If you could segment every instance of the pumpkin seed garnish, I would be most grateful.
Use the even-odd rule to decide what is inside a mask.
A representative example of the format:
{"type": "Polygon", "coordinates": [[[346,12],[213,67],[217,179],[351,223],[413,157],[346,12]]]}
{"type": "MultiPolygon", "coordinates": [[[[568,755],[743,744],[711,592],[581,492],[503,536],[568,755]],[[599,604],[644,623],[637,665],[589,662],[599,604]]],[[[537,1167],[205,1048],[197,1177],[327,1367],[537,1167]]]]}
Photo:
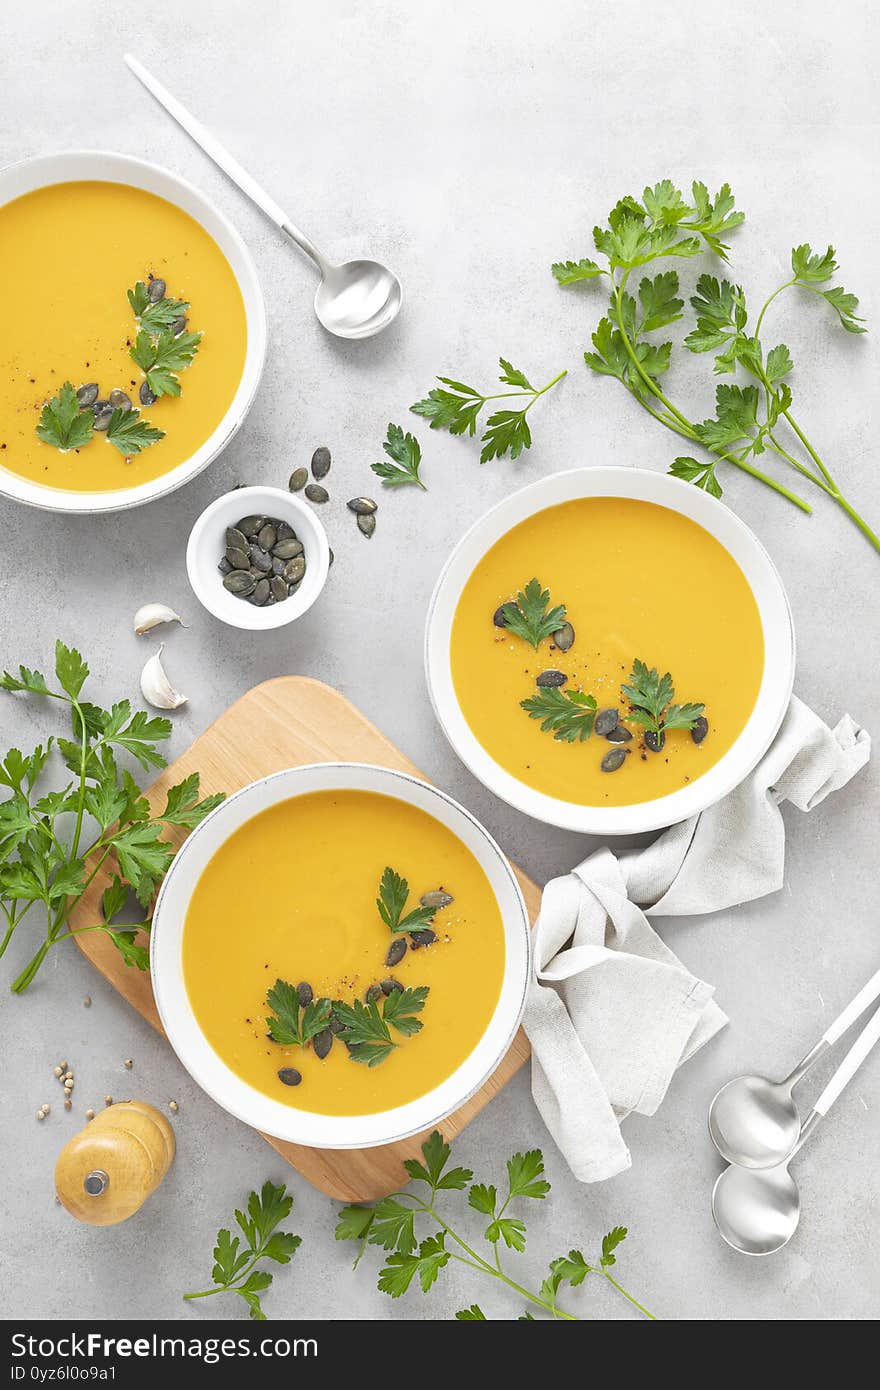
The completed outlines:
{"type": "MultiPolygon", "coordinates": [[[[543,671],[536,677],[536,685],[540,688],[556,688],[561,686],[566,682],[567,678],[566,674],[559,670],[551,668],[543,671]]],[[[597,724],[597,731],[599,732],[597,724]]]]}
{"type": "Polygon", "coordinates": [[[552,634],[552,642],[558,649],[564,653],[568,652],[574,644],[575,638],[575,631],[571,623],[567,621],[552,634]]]}
{"type": "Polygon", "coordinates": [[[597,734],[603,736],[607,736],[615,729],[619,722],[619,710],[615,707],[608,707],[598,711],[595,720],[594,729],[597,734]]]}
{"type": "Polygon", "coordinates": [[[610,773],[615,771],[622,767],[628,755],[628,750],[621,748],[614,748],[605,754],[602,759],[600,764],[601,772],[610,773]]]}
{"type": "Polygon", "coordinates": [[[371,538],[375,532],[376,526],[376,518],[375,514],[361,514],[357,516],[357,526],[361,533],[367,538],[371,538]]]}
{"type": "Polygon", "coordinates": [[[304,491],[307,498],[314,503],[321,504],[326,503],[329,499],[329,494],[326,488],[317,483],[308,483],[305,488],[304,491]]]}
{"type": "Polygon", "coordinates": [[[291,492],[295,492],[299,491],[305,486],[308,481],[309,476],[307,468],[300,467],[293,471],[290,476],[288,485],[291,492]]]}
{"type": "Polygon", "coordinates": [[[372,499],[365,497],[356,497],[349,500],[347,504],[348,509],[357,515],[368,515],[376,512],[378,504],[372,499]]]}

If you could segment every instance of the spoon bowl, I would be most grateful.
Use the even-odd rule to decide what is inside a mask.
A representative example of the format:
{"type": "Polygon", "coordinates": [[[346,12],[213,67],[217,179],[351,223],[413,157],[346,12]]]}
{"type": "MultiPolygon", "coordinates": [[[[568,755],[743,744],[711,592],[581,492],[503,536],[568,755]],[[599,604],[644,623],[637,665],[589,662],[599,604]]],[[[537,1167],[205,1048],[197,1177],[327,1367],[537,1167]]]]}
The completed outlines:
{"type": "Polygon", "coordinates": [[[797,1229],[800,1213],[799,1190],[785,1163],[760,1171],[731,1166],[719,1175],[712,1193],[712,1209],[716,1227],[726,1243],[739,1252],[753,1256],[763,1256],[777,1251],[788,1243],[797,1229]]]}
{"type": "Polygon", "coordinates": [[[324,329],[336,336],[349,339],[368,338],[382,331],[398,316],[402,302],[402,290],[398,278],[386,267],[375,261],[359,259],[337,266],[327,265],[315,295],[315,312],[324,329]]]}
{"type": "Polygon", "coordinates": [[[794,1101],[790,1081],[779,1083],[757,1075],[745,1075],[733,1079],[720,1089],[712,1101],[709,1112],[709,1132],[715,1147],[728,1162],[753,1170],[766,1170],[784,1161],[791,1153],[797,1141],[800,1130],[800,1117],[794,1101]]]}

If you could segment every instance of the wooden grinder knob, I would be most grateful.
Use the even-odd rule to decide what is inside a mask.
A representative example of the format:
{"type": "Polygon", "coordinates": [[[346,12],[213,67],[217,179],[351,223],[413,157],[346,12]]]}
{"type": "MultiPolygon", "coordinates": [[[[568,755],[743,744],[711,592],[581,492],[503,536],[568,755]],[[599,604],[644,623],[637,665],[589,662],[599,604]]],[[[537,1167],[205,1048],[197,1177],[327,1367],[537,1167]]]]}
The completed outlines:
{"type": "Polygon", "coordinates": [[[124,1221],[134,1214],[162,1181],[174,1157],[175,1143],[173,1131],[168,1121],[156,1108],[144,1102],[130,1101],[108,1106],[63,1148],[57,1160],[55,1172],[56,1193],[65,1208],[79,1220],[91,1225],[111,1225],[124,1221]]]}

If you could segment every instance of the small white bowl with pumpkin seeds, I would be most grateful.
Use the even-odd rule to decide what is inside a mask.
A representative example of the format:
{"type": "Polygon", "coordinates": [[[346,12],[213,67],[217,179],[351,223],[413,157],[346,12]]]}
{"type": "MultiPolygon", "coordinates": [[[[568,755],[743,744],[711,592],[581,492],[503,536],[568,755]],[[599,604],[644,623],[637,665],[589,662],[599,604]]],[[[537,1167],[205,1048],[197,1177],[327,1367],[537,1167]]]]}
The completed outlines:
{"type": "Polygon", "coordinates": [[[327,580],[331,552],[323,525],[309,506],[285,489],[257,485],[235,489],[212,502],[200,515],[190,533],[186,557],[188,577],[194,593],[205,609],[224,623],[245,630],[256,631],[281,628],[301,616],[315,603],[327,580]],[[282,586],[288,591],[286,597],[281,596],[282,586]]]}

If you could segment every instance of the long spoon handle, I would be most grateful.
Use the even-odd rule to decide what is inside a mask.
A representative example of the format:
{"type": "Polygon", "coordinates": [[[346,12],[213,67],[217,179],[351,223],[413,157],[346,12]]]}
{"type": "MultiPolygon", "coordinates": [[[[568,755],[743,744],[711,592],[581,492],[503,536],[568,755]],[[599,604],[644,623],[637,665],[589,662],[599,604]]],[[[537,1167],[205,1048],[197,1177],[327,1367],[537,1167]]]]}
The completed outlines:
{"type": "Polygon", "coordinates": [[[852,1024],[880,994],[880,969],[878,969],[866,983],[840,1015],[829,1027],[823,1036],[829,1045],[836,1043],[852,1024]]]}
{"type": "Polygon", "coordinates": [[[296,227],[283,209],[214,136],[151,72],[132,55],[127,53],[123,59],[131,71],[163,107],[194,141],[249,198],[324,271],[326,260],[307,236],[296,227]]]}
{"type": "Polygon", "coordinates": [[[880,1038],[880,1009],[878,1009],[863,1029],[813,1106],[814,1111],[824,1117],[880,1038]]]}
{"type": "Polygon", "coordinates": [[[855,1021],[880,994],[880,969],[878,969],[831,1024],[816,1044],[799,1062],[786,1079],[788,1085],[795,1086],[826,1051],[837,1042],[855,1021]]]}

